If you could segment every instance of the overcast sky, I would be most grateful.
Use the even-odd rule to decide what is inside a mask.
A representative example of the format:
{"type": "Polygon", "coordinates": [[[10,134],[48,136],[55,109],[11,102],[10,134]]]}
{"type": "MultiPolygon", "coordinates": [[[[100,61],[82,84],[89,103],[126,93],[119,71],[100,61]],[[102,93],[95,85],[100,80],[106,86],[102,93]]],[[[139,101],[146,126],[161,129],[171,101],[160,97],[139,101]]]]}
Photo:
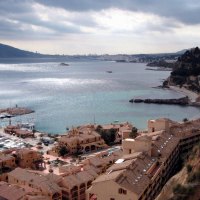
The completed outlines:
{"type": "Polygon", "coordinates": [[[86,54],[93,53],[102,54],[107,53],[111,54],[122,53],[132,54],[139,53],[172,52],[200,45],[200,0],[0,0],[0,43],[11,45],[22,49],[44,53],[55,54],[86,54]]]}

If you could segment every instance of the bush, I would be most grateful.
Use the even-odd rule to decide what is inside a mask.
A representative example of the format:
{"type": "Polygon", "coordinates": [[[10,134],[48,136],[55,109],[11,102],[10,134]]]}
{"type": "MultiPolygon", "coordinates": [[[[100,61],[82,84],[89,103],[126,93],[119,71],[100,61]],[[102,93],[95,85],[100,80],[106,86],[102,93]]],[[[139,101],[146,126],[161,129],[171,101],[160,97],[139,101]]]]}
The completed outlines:
{"type": "Polygon", "coordinates": [[[136,138],[138,135],[138,130],[135,126],[134,128],[133,126],[132,131],[129,135],[130,138],[136,138]]]}
{"type": "Polygon", "coordinates": [[[60,146],[59,152],[59,156],[64,156],[69,153],[68,152],[68,151],[66,147],[67,146],[62,146],[61,148],[60,146]]]}
{"type": "Polygon", "coordinates": [[[188,176],[188,177],[187,181],[190,183],[200,183],[200,170],[197,171],[192,173],[188,176]]]}
{"type": "Polygon", "coordinates": [[[107,130],[100,129],[102,130],[98,133],[101,135],[102,139],[104,139],[105,143],[108,145],[109,145],[113,144],[116,138],[116,130],[115,129],[111,129],[106,131],[107,130]]]}
{"type": "Polygon", "coordinates": [[[173,188],[173,192],[176,197],[179,196],[183,197],[180,199],[185,199],[186,197],[191,196],[194,192],[194,188],[190,186],[184,186],[180,184],[178,184],[173,188]]]}
{"type": "Polygon", "coordinates": [[[186,167],[187,168],[187,172],[190,173],[192,171],[192,167],[189,163],[186,167]]]}
{"type": "Polygon", "coordinates": [[[184,117],[183,122],[187,122],[188,120],[189,119],[185,118],[184,117]]]}

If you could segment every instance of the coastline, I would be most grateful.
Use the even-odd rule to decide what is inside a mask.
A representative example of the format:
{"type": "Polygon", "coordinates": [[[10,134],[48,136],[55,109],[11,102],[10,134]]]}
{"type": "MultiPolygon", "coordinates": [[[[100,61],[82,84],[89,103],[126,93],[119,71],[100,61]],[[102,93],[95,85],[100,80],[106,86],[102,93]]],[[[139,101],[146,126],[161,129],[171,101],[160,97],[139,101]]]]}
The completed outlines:
{"type": "Polygon", "coordinates": [[[195,103],[197,98],[200,96],[196,93],[187,89],[182,87],[182,88],[175,86],[169,86],[169,90],[170,89],[184,95],[184,96],[188,96],[191,102],[191,103],[195,103]]]}

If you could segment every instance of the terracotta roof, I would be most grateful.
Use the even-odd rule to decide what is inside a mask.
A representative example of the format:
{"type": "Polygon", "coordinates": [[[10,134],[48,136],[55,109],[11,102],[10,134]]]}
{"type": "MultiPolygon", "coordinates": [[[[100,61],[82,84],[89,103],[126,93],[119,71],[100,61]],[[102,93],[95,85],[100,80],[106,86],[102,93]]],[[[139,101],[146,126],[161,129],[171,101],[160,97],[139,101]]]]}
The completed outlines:
{"type": "Polygon", "coordinates": [[[146,154],[140,152],[134,155],[126,156],[121,158],[123,162],[115,164],[108,169],[107,169],[106,173],[100,176],[93,182],[94,184],[100,182],[108,181],[112,180],[114,181],[123,187],[128,189],[133,192],[139,195],[147,187],[150,182],[151,178],[147,173],[148,169],[154,165],[157,161],[155,158],[152,158],[146,154]]]}
{"type": "Polygon", "coordinates": [[[14,159],[14,157],[12,155],[8,154],[4,154],[0,155],[0,162],[1,162],[14,159]]]}
{"type": "Polygon", "coordinates": [[[25,196],[26,194],[26,192],[21,188],[15,185],[11,185],[7,183],[3,182],[0,182],[0,199],[3,200],[3,199],[8,200],[19,200],[25,196]]]}
{"type": "Polygon", "coordinates": [[[90,181],[93,181],[97,176],[97,174],[94,174],[94,171],[92,175],[91,171],[82,171],[80,172],[79,172],[75,174],[73,174],[63,177],[62,184],[60,184],[70,189],[74,187],[75,186],[81,185],[82,183],[86,183],[90,181]]]}
{"type": "Polygon", "coordinates": [[[59,186],[54,182],[49,179],[48,178],[47,176],[43,176],[33,172],[34,171],[29,171],[25,169],[17,168],[16,169],[9,173],[8,176],[11,176],[19,180],[24,181],[28,183],[31,183],[34,187],[35,188],[40,188],[44,191],[46,191],[52,193],[52,194],[56,192],[60,192],[61,190],[59,186]]]}

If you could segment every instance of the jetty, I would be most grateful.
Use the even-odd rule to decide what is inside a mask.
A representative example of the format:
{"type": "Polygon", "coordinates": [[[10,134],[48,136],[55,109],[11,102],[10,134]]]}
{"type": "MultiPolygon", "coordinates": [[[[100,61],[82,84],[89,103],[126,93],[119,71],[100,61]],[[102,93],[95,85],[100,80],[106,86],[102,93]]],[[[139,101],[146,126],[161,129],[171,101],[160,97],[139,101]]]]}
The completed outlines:
{"type": "Polygon", "coordinates": [[[8,108],[0,109],[0,114],[2,118],[8,118],[21,115],[29,114],[34,112],[34,110],[28,108],[22,107],[18,107],[16,104],[16,107],[8,108]]]}
{"type": "Polygon", "coordinates": [[[140,99],[138,98],[129,100],[130,103],[145,103],[152,104],[150,103],[157,104],[166,104],[171,105],[169,104],[174,105],[190,105],[190,101],[188,97],[188,96],[184,97],[175,99],[140,99]]]}

